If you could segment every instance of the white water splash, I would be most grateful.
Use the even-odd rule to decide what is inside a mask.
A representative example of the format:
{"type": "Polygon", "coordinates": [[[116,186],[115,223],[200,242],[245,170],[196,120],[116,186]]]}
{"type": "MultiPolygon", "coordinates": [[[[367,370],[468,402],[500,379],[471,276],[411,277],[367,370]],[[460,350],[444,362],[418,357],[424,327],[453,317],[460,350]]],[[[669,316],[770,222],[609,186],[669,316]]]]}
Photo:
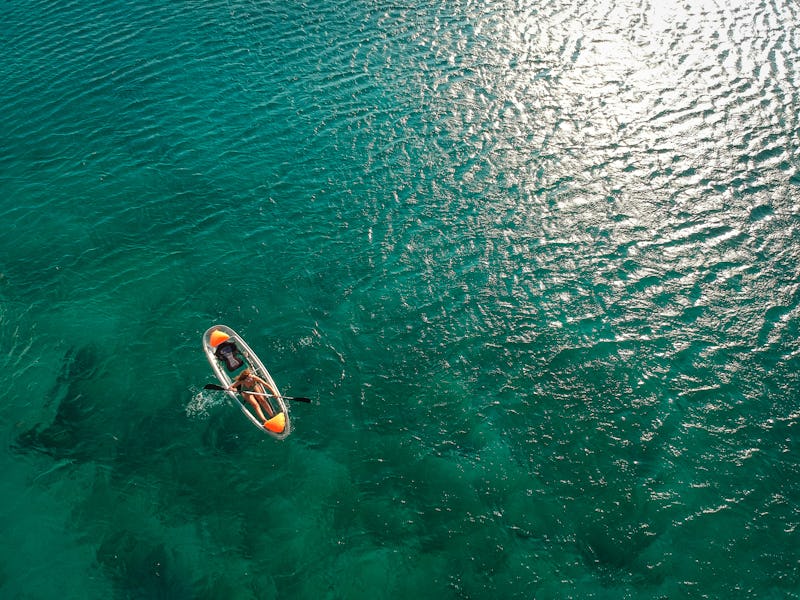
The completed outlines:
{"type": "Polygon", "coordinates": [[[208,418],[212,409],[225,403],[225,397],[218,394],[211,394],[200,390],[194,394],[191,401],[186,405],[186,414],[188,418],[195,419],[204,420],[208,418]]]}

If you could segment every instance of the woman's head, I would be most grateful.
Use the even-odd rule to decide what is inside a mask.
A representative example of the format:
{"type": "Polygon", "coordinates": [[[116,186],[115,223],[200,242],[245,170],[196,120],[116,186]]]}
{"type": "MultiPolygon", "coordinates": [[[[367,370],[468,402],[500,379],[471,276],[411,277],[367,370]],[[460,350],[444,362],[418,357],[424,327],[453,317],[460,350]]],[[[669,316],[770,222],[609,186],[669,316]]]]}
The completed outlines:
{"type": "Polygon", "coordinates": [[[236,381],[240,381],[251,377],[252,376],[252,372],[248,369],[246,368],[236,377],[236,381]]]}

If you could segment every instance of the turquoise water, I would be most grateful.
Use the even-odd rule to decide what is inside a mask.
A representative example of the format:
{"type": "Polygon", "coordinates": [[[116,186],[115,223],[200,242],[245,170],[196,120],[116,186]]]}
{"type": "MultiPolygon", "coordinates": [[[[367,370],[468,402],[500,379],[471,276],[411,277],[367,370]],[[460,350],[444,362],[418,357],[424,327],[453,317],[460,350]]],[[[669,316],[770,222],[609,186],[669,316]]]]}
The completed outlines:
{"type": "Polygon", "coordinates": [[[0,329],[4,378],[0,590],[3,598],[603,598],[800,598],[800,282],[800,10],[793,0],[570,2],[562,0],[279,2],[13,1],[0,6],[0,217],[0,329]],[[203,331],[217,321],[237,329],[260,355],[285,393],[314,399],[292,407],[293,434],[283,443],[259,433],[220,394],[201,390],[214,379],[200,348],[203,331]]]}

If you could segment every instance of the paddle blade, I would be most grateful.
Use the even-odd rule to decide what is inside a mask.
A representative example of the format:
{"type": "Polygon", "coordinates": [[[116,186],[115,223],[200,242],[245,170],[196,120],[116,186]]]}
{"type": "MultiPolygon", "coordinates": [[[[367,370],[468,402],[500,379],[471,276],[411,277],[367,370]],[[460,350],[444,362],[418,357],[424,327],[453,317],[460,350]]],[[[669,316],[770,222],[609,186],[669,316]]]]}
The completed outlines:
{"type": "Polygon", "coordinates": [[[209,390],[226,391],[227,391],[225,387],[215,384],[206,384],[203,389],[209,390]]]}
{"type": "Polygon", "coordinates": [[[301,402],[310,403],[312,402],[310,398],[302,397],[284,397],[284,399],[301,402]]]}

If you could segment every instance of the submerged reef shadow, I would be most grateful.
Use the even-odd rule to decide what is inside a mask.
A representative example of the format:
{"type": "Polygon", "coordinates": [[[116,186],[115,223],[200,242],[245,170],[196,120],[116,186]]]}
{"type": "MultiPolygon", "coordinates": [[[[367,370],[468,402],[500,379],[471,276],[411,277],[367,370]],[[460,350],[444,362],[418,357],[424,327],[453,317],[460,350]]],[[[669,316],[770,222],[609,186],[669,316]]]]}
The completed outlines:
{"type": "Polygon", "coordinates": [[[90,345],[72,349],[68,351],[55,382],[43,405],[46,407],[57,401],[58,405],[53,422],[46,426],[38,424],[19,435],[12,447],[18,451],[35,451],[50,455],[57,459],[69,458],[85,461],[96,457],[98,453],[96,448],[98,428],[92,423],[97,417],[98,408],[87,385],[94,380],[102,370],[102,357],[94,346],[90,345]]]}

